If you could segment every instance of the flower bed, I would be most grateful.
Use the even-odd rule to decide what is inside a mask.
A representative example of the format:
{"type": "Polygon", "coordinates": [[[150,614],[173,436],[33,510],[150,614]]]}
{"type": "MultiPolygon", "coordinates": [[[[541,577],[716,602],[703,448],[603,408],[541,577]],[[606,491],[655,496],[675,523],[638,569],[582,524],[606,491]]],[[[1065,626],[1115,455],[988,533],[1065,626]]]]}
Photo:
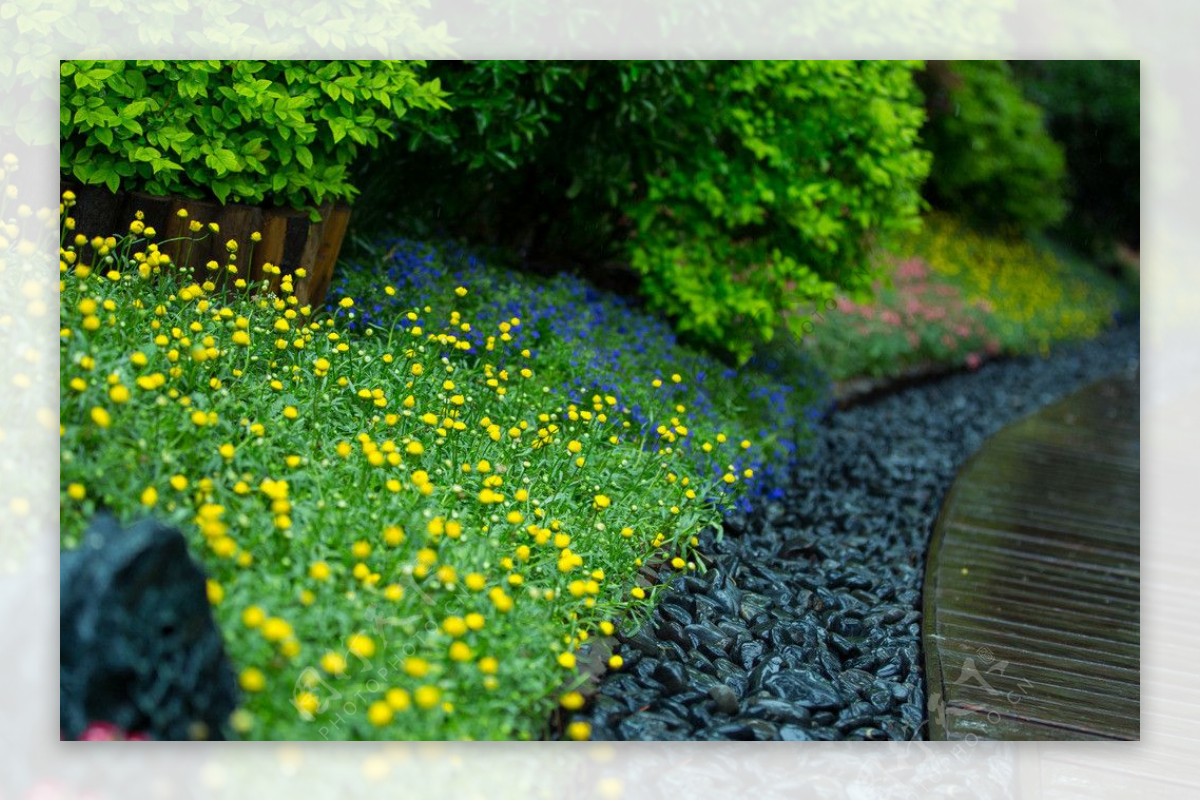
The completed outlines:
{"type": "MultiPolygon", "coordinates": [[[[357,270],[331,316],[302,304],[288,275],[279,277],[278,294],[251,283],[222,295],[210,277],[176,266],[142,231],[95,242],[64,227],[61,267],[61,513],[63,546],[71,549],[96,510],[105,506],[126,522],[150,514],[180,528],[209,574],[208,593],[245,695],[228,734],[269,739],[522,739],[544,735],[552,709],[579,704],[577,655],[588,640],[646,612],[658,589],[640,570],[652,562],[668,573],[704,569],[694,550],[697,535],[761,480],[761,465],[794,451],[797,415],[813,397],[751,370],[736,373],[679,346],[661,324],[565,278],[544,285],[486,269],[464,257],[397,242],[385,275],[357,270]],[[78,254],[91,241],[98,261],[85,265],[78,254]],[[767,433],[760,414],[776,414],[767,433]]],[[[567,732],[584,739],[586,725],[567,732]]]]}
{"type": "Polygon", "coordinates": [[[908,241],[900,256],[892,255],[890,281],[876,285],[874,297],[861,302],[842,295],[814,316],[813,330],[805,344],[835,379],[900,376],[959,366],[975,369],[986,359],[1004,353],[1047,352],[1052,343],[1092,338],[1111,324],[1129,291],[1090,265],[1070,262],[1023,239],[978,233],[947,217],[931,214],[922,233],[908,241]]]}

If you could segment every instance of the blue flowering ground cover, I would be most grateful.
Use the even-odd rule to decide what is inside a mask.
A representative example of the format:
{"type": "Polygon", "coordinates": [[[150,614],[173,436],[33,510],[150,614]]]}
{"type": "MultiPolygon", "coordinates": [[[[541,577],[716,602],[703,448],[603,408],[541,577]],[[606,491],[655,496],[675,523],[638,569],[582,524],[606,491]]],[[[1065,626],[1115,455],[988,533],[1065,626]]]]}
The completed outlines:
{"type": "MultiPolygon", "coordinates": [[[[664,398],[715,430],[724,427],[753,443],[731,466],[736,475],[750,469],[758,479],[728,501],[745,512],[758,497],[777,498],[812,426],[832,405],[829,377],[808,355],[785,348],[765,349],[739,369],[680,341],[668,321],[645,310],[636,299],[599,289],[581,277],[564,272],[544,278],[501,266],[452,241],[436,244],[395,237],[370,247],[357,243],[361,255],[343,264],[329,296],[331,309],[345,296],[358,299],[353,309],[337,308],[351,331],[407,332],[442,314],[444,301],[459,286],[473,287],[469,304],[455,303],[475,324],[463,336],[470,350],[443,344],[445,358],[458,358],[458,350],[475,355],[487,349],[489,332],[514,317],[522,322],[511,330],[511,345],[555,366],[549,392],[565,404],[587,405],[596,394],[635,398],[651,395],[657,407],[664,398]],[[403,313],[415,305],[425,308],[424,315],[412,320],[403,313]],[[665,379],[668,373],[688,377],[677,383],[665,379]]],[[[703,441],[690,433],[669,443],[655,433],[663,421],[653,417],[648,405],[633,400],[628,411],[650,449],[672,448],[689,456],[697,467],[706,462],[703,441]]],[[[712,463],[706,467],[718,479],[730,466],[712,463]]]]}

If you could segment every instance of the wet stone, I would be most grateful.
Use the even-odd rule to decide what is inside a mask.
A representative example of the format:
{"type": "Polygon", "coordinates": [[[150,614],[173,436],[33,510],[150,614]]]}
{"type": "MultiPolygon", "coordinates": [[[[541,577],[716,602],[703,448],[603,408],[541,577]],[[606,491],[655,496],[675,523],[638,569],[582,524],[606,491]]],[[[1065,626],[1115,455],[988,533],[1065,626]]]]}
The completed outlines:
{"type": "Polygon", "coordinates": [[[666,713],[649,711],[635,713],[624,720],[617,727],[620,738],[626,740],[686,740],[690,727],[686,721],[666,713]]]}
{"type": "Polygon", "coordinates": [[[750,641],[742,644],[738,650],[738,655],[741,665],[748,670],[752,669],[761,659],[766,650],[764,644],[758,641],[750,641]]]}
{"type": "Polygon", "coordinates": [[[681,646],[685,648],[691,648],[691,643],[680,624],[672,620],[667,620],[659,623],[655,629],[655,633],[662,639],[681,646]]]}
{"type": "Polygon", "coordinates": [[[762,686],[782,699],[799,703],[807,707],[816,709],[840,707],[843,699],[837,692],[832,683],[818,675],[814,671],[805,669],[779,671],[763,680],[762,686]]]}
{"type": "Polygon", "coordinates": [[[723,632],[706,625],[691,624],[684,626],[683,631],[686,638],[696,647],[703,643],[724,650],[730,643],[730,637],[723,632]]]}
{"type": "Polygon", "coordinates": [[[716,710],[727,715],[735,715],[738,711],[739,705],[737,693],[727,685],[718,683],[714,683],[708,690],[708,694],[713,700],[716,710]]]}
{"type": "Polygon", "coordinates": [[[702,692],[708,692],[712,687],[721,683],[719,679],[712,673],[704,672],[693,666],[688,666],[687,671],[689,684],[692,689],[702,692]]]}
{"type": "Polygon", "coordinates": [[[688,688],[688,679],[687,672],[684,666],[673,662],[662,662],[654,669],[652,677],[663,685],[666,691],[672,693],[680,693],[688,688]]]}
{"type": "Polygon", "coordinates": [[[792,702],[768,697],[758,698],[746,706],[746,714],[767,720],[782,723],[802,723],[808,721],[811,717],[809,710],[805,707],[792,702]]]}
{"type": "Polygon", "coordinates": [[[661,652],[661,647],[651,632],[647,630],[648,626],[644,626],[624,641],[626,645],[637,650],[646,656],[657,657],[661,652]]]}
{"type": "Polygon", "coordinates": [[[649,623],[618,646],[627,668],[604,675],[597,699],[577,716],[593,723],[593,737],[636,739],[905,739],[926,736],[927,701],[920,652],[921,596],[927,538],[958,468],[994,431],[1120,366],[1137,363],[1139,343],[1136,327],[1128,327],[1041,359],[996,360],[978,369],[917,385],[850,408],[822,414],[796,463],[784,467],[792,483],[776,486],[777,499],[750,498],[748,509],[729,512],[721,540],[705,531],[699,537],[709,570],[676,578],[649,623]]]}
{"type": "Polygon", "coordinates": [[[784,741],[811,741],[815,739],[812,735],[811,731],[807,727],[796,725],[784,725],[779,728],[780,739],[784,741]]]}
{"type": "Polygon", "coordinates": [[[693,622],[693,616],[682,603],[675,601],[665,601],[658,605],[657,614],[668,620],[673,621],[682,626],[687,626],[693,622]]]}
{"type": "Polygon", "coordinates": [[[866,702],[856,701],[841,710],[836,720],[836,725],[839,729],[848,730],[861,727],[871,722],[878,713],[872,705],[866,702]]]}
{"type": "Polygon", "coordinates": [[[751,690],[756,692],[764,688],[768,679],[783,670],[785,666],[782,658],[776,654],[770,654],[749,673],[749,685],[751,690]]]}

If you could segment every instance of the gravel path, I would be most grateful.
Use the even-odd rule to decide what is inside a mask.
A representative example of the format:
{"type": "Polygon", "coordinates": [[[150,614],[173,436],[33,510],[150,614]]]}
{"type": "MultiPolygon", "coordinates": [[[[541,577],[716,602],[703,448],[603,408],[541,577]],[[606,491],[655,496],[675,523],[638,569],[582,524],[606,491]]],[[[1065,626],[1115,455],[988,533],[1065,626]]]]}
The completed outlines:
{"type": "Polygon", "coordinates": [[[1061,348],[1048,359],[1023,358],[988,364],[977,372],[958,374],[831,415],[820,425],[812,452],[798,467],[782,501],[763,502],[751,514],[730,516],[723,539],[701,538],[701,552],[714,557],[708,573],[677,579],[645,626],[617,646],[626,666],[605,676],[588,707],[574,717],[592,723],[594,739],[731,739],[746,740],[917,739],[925,737],[925,692],[920,641],[920,611],[925,549],[937,514],[959,466],[995,431],[1092,381],[1137,364],[1140,338],[1136,326],[1127,326],[1086,344],[1061,348]]]}

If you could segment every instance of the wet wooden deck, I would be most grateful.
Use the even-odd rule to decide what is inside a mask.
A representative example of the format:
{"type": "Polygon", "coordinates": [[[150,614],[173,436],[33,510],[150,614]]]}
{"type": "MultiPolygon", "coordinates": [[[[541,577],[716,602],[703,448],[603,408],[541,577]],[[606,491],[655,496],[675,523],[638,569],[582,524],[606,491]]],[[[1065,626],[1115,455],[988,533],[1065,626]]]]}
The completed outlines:
{"type": "Polygon", "coordinates": [[[999,432],[963,467],[946,501],[934,531],[926,578],[923,633],[928,683],[931,739],[1073,740],[1078,739],[1139,739],[1140,677],[1140,620],[1139,383],[1136,375],[1101,381],[999,432]]]}

